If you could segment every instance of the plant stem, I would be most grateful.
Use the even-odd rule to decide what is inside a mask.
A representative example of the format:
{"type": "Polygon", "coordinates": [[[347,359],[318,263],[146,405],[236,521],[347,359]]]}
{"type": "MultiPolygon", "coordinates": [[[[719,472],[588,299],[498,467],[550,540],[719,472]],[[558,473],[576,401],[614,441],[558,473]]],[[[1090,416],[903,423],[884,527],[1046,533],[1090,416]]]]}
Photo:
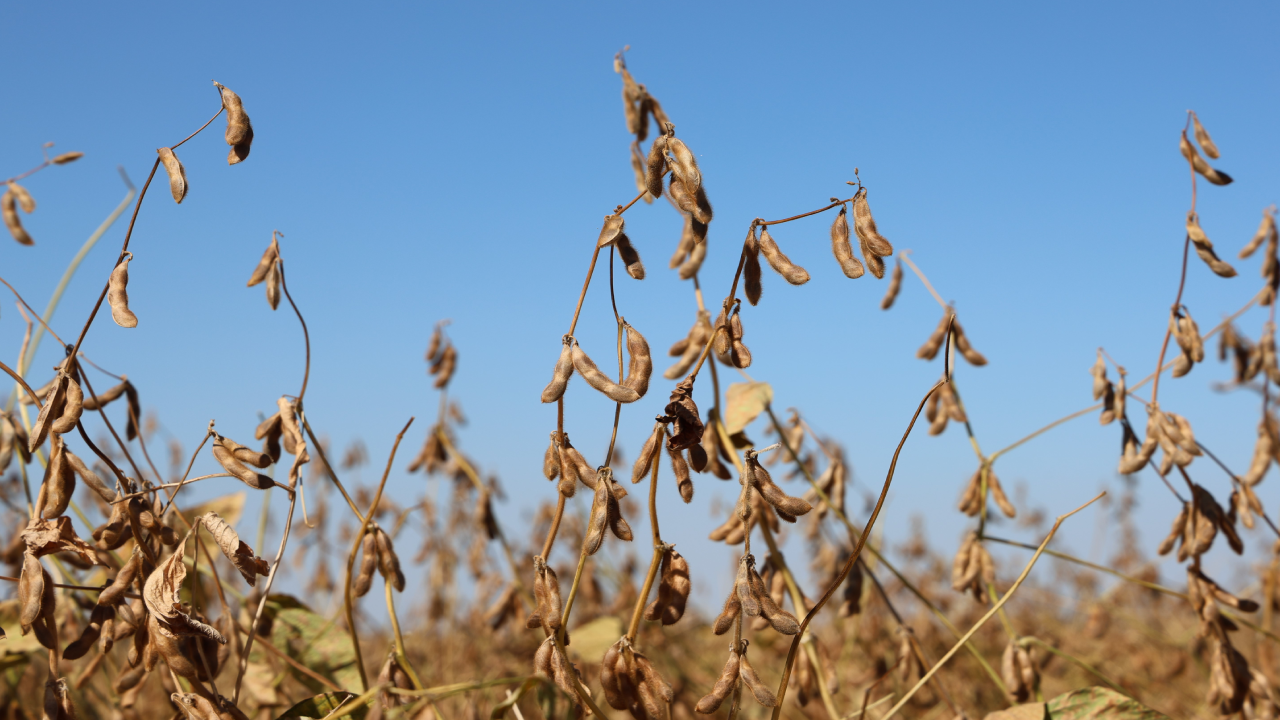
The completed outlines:
{"type": "Polygon", "coordinates": [[[644,583],[635,605],[626,638],[633,643],[636,639],[643,611],[666,549],[661,539],[656,506],[658,472],[662,441],[667,433],[663,432],[654,448],[651,471],[649,497],[649,511],[654,551],[650,566],[644,583]]]}
{"type": "Polygon", "coordinates": [[[352,578],[355,558],[379,504],[400,442],[413,421],[412,416],[396,437],[383,475],[367,515],[356,514],[361,519],[360,528],[355,534],[352,547],[348,555],[344,585],[344,611],[351,637],[362,688],[368,688],[367,676],[365,670],[354,617],[354,605],[352,595],[352,578]]]}

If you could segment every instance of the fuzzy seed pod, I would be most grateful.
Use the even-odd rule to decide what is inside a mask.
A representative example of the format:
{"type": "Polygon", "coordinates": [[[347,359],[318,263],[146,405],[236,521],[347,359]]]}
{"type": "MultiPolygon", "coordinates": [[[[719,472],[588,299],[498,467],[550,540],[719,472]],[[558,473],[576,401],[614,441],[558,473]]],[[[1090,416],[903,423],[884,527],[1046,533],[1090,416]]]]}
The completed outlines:
{"type": "Polygon", "coordinates": [[[609,520],[609,502],[610,496],[606,484],[597,484],[594,495],[587,531],[584,540],[584,550],[588,555],[592,555],[599,551],[603,541],[606,526],[609,520]]]}
{"type": "Polygon", "coordinates": [[[401,569],[399,558],[395,552],[393,544],[389,535],[378,526],[373,532],[378,555],[378,570],[386,582],[390,584],[398,592],[403,592],[405,585],[405,577],[401,569]]]}
{"type": "Polygon", "coordinates": [[[51,442],[50,459],[45,471],[45,476],[41,486],[36,509],[39,516],[48,519],[62,516],[67,510],[76,486],[76,476],[69,463],[67,463],[65,445],[58,435],[54,435],[51,442]]]}
{"type": "Polygon", "coordinates": [[[257,489],[266,489],[272,487],[276,484],[271,478],[251,470],[244,464],[246,458],[260,462],[262,458],[266,458],[269,464],[270,458],[263,454],[257,453],[225,437],[216,434],[212,449],[214,457],[225,470],[251,487],[257,489]],[[254,459],[254,455],[261,456],[254,459]]]}
{"type": "Polygon", "coordinates": [[[67,375],[61,412],[58,417],[51,422],[49,431],[59,434],[67,434],[74,430],[83,412],[83,390],[73,375],[67,375]]]}
{"type": "Polygon", "coordinates": [[[752,693],[757,703],[765,707],[776,707],[778,703],[777,697],[768,686],[763,683],[749,663],[744,647],[740,660],[739,674],[745,685],[752,693]]]}
{"type": "Polygon", "coordinates": [[[762,227],[759,242],[759,248],[772,269],[793,285],[801,285],[809,281],[810,275],[805,269],[793,263],[780,249],[776,242],[769,233],[767,227],[762,227]]]}
{"type": "Polygon", "coordinates": [[[656,422],[653,430],[640,450],[632,470],[632,482],[637,484],[648,477],[653,464],[657,458],[657,453],[664,434],[664,425],[660,422],[656,422]]]}
{"type": "Polygon", "coordinates": [[[457,356],[455,345],[449,344],[445,348],[441,353],[439,361],[431,366],[430,373],[436,376],[433,386],[437,389],[442,389],[448,384],[456,368],[457,356]]]}
{"type": "Polygon", "coordinates": [[[754,223],[749,229],[743,248],[744,257],[742,274],[744,293],[751,305],[757,305],[762,295],[761,268],[759,257],[761,247],[760,242],[756,235],[756,227],[754,223]]]}
{"type": "Polygon", "coordinates": [[[1187,216],[1186,231],[1194,246],[1197,254],[1210,268],[1217,275],[1228,278],[1236,276],[1236,272],[1231,265],[1221,260],[1217,256],[1212,243],[1201,228],[1198,222],[1198,216],[1193,212],[1189,212],[1187,216]]]}
{"type": "MultiPolygon", "coordinates": [[[[765,586],[762,579],[752,566],[748,571],[751,590],[759,604],[760,616],[767,620],[774,630],[784,635],[795,635],[799,630],[799,622],[794,615],[781,608],[765,586]]],[[[781,572],[777,572],[776,576],[781,582],[782,578],[781,572]]]]}
{"type": "Polygon", "coordinates": [[[717,417],[715,408],[711,408],[708,412],[708,419],[705,425],[701,440],[701,446],[707,457],[707,462],[703,471],[709,472],[721,480],[727,480],[732,479],[732,475],[727,465],[722,460],[730,453],[720,442],[719,434],[715,426],[717,417]]]}
{"type": "Polygon", "coordinates": [[[713,216],[713,211],[706,197],[704,187],[698,186],[691,193],[679,176],[673,173],[668,187],[668,198],[676,207],[680,211],[703,225],[709,224],[713,216]]]}
{"type": "Polygon", "coordinates": [[[379,565],[376,538],[374,532],[368,531],[362,539],[361,544],[362,557],[358,572],[352,583],[352,592],[357,597],[363,597],[371,589],[373,576],[379,565]]]}
{"type": "Polygon", "coordinates": [[[553,371],[553,377],[551,381],[542,392],[541,399],[543,403],[555,402],[562,397],[573,372],[572,349],[573,338],[569,334],[562,337],[562,349],[553,371]]]}
{"type": "Polygon", "coordinates": [[[17,210],[20,201],[24,210],[29,213],[34,209],[34,203],[30,199],[30,195],[16,183],[10,182],[6,191],[0,197],[0,211],[2,211],[4,221],[14,239],[21,244],[30,246],[35,243],[22,225],[17,210]],[[32,210],[26,210],[28,206],[32,210]]]}
{"type": "Polygon", "coordinates": [[[238,95],[224,86],[214,81],[221,94],[223,106],[227,113],[227,126],[224,137],[226,142],[231,148],[228,157],[228,165],[235,165],[248,157],[254,135],[251,123],[243,108],[242,101],[238,95]]]}
{"type": "Polygon", "coordinates": [[[663,134],[655,138],[651,144],[647,159],[646,186],[650,195],[655,198],[660,197],[663,191],[662,177],[666,171],[667,162],[666,157],[667,136],[663,134]]]}
{"type": "Polygon", "coordinates": [[[630,160],[634,175],[638,192],[644,193],[643,198],[644,202],[648,204],[652,203],[654,199],[647,191],[647,186],[645,174],[645,156],[639,151],[639,142],[632,142],[630,146],[630,160]]]}
{"type": "MultiPolygon", "coordinates": [[[[1277,231],[1274,213],[1274,206],[1264,211],[1262,220],[1256,233],[1244,247],[1239,251],[1239,258],[1244,259],[1250,257],[1261,245],[1265,241],[1275,242],[1277,231]]],[[[1268,276],[1264,269],[1263,277],[1268,276]]],[[[1224,341],[1227,336],[1223,334],[1224,341]]],[[[1272,259],[1265,262],[1273,262],[1272,259]]]]}
{"type": "Polygon", "coordinates": [[[188,193],[188,185],[185,170],[181,162],[171,148],[165,147],[157,150],[161,162],[169,178],[171,193],[175,201],[180,204],[188,193]]]}
{"type": "Polygon", "coordinates": [[[619,640],[607,649],[603,658],[600,671],[600,682],[607,702],[612,708],[620,710],[628,708],[633,701],[630,697],[630,693],[625,691],[620,681],[618,667],[624,649],[622,645],[623,641],[619,640]]]}
{"type": "Polygon", "coordinates": [[[786,495],[772,480],[768,472],[760,463],[755,452],[748,450],[746,454],[746,479],[775,510],[782,519],[794,522],[794,518],[808,513],[813,507],[805,500],[786,495]]]}
{"type": "Polygon", "coordinates": [[[582,454],[574,447],[566,434],[560,450],[561,456],[561,470],[564,477],[571,480],[578,480],[594,491],[598,483],[596,470],[587,462],[582,454]]]}
{"type": "Polygon", "coordinates": [[[951,325],[952,312],[948,311],[944,315],[935,329],[923,345],[917,351],[916,356],[927,361],[931,361],[936,357],[938,352],[944,345],[948,331],[951,325]]]}
{"type": "Polygon", "coordinates": [[[673,134],[674,126],[669,126],[667,140],[664,148],[668,155],[672,172],[684,185],[687,192],[693,194],[701,187],[702,177],[695,157],[686,145],[673,134]]]}
{"type": "Polygon", "coordinates": [[[731,648],[729,656],[719,677],[710,693],[699,699],[694,711],[701,714],[711,714],[717,711],[720,706],[733,690],[738,681],[740,664],[740,657],[736,650],[731,648]]]}
{"type": "Polygon", "coordinates": [[[892,254],[893,250],[892,245],[879,234],[866,201],[866,188],[861,188],[853,199],[854,229],[860,241],[860,247],[867,267],[875,277],[880,278],[884,276],[884,266],[883,257],[892,254]]]}
{"type": "Polygon", "coordinates": [[[680,359],[662,374],[665,378],[674,380],[682,376],[690,370],[700,355],[710,335],[710,317],[708,312],[699,310],[697,317],[686,338],[673,345],[669,353],[673,355],[680,355],[680,359]]]}
{"type": "Polygon", "coordinates": [[[847,217],[846,207],[842,205],[830,231],[833,253],[847,278],[854,279],[861,277],[865,272],[864,266],[854,255],[850,241],[850,232],[847,217]]]}
{"type": "Polygon", "coordinates": [[[689,256],[695,246],[700,240],[698,236],[693,233],[691,224],[692,218],[685,214],[685,221],[682,233],[676,249],[669,262],[669,268],[674,269],[681,266],[689,256]]]}
{"type": "Polygon", "coordinates": [[[727,632],[732,626],[742,609],[741,603],[736,591],[736,584],[735,588],[731,589],[720,614],[713,623],[713,632],[717,635],[721,635],[727,632]]]}
{"type": "Polygon", "coordinates": [[[899,259],[895,262],[895,266],[885,295],[882,299],[880,306],[882,310],[887,310],[891,308],[895,301],[900,291],[904,274],[901,259],[899,259]]]}
{"type": "Polygon", "coordinates": [[[1191,164],[1194,170],[1212,184],[1222,186],[1230,184],[1233,180],[1229,175],[1213,168],[1199,154],[1189,141],[1184,130],[1180,137],[1180,150],[1182,154],[1191,164]]]}
{"type": "Polygon", "coordinates": [[[1194,134],[1197,142],[1204,151],[1207,156],[1212,159],[1218,159],[1220,155],[1219,151],[1209,135],[1200,122],[1195,112],[1191,113],[1194,126],[1194,134]]]}
{"type": "Polygon", "coordinates": [[[678,276],[683,280],[690,279],[698,273],[705,259],[707,251],[707,237],[708,225],[690,216],[686,218],[684,233],[692,236],[694,241],[688,257],[678,268],[678,276]]]}
{"type": "Polygon", "coordinates": [[[620,384],[625,388],[632,390],[642,399],[647,392],[653,368],[649,345],[643,336],[631,324],[624,322],[629,360],[626,379],[620,384]]]}
{"type": "Polygon", "coordinates": [[[686,504],[692,501],[694,489],[690,474],[689,466],[680,450],[669,450],[668,451],[672,467],[673,473],[677,482],[680,495],[686,504]]]}
{"type": "Polygon", "coordinates": [[[640,398],[640,394],[635,390],[615,383],[603,373],[581,348],[575,340],[572,346],[572,360],[575,368],[588,384],[616,402],[625,403],[634,402],[640,398]]]}
{"type": "Polygon", "coordinates": [[[628,236],[624,233],[619,233],[614,242],[614,246],[626,267],[626,272],[634,279],[642,281],[645,277],[645,270],[639,255],[632,244],[628,236]]]}
{"type": "Polygon", "coordinates": [[[121,327],[132,328],[137,326],[137,316],[129,309],[128,302],[127,286],[128,280],[128,266],[133,256],[131,252],[125,251],[124,256],[114,269],[110,276],[107,300],[111,308],[113,320],[121,327]]]}

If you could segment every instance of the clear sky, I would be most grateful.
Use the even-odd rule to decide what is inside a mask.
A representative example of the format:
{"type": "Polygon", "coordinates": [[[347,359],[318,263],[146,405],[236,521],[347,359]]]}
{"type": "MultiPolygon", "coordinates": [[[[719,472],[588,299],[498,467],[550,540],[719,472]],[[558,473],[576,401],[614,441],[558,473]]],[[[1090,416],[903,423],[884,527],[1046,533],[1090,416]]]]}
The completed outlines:
{"type": "MultiPolygon", "coordinates": [[[[1088,368],[1102,345],[1137,378],[1152,371],[1177,281],[1190,184],[1176,142],[1188,108],[1199,111],[1237,182],[1223,189],[1200,184],[1201,224],[1241,276],[1222,281],[1192,259],[1185,300],[1205,331],[1259,289],[1258,260],[1234,260],[1266,206],[1280,199],[1275,5],[1260,3],[938,4],[493,4],[34,4],[9,7],[0,34],[7,55],[0,174],[13,175],[37,163],[42,142],[87,153],[79,163],[42,172],[26,183],[40,205],[26,220],[35,248],[0,240],[2,274],[41,309],[69,258],[123,195],[117,164],[140,186],[158,148],[178,142],[218,109],[212,78],[240,93],[257,132],[250,159],[227,168],[220,122],[179,150],[192,187],[181,207],[153,186],[133,235],[130,295],[140,325],[126,331],[100,316],[83,347],[99,363],[136,381],[145,406],[190,452],[211,417],[225,434],[244,439],[280,394],[297,392],[302,339],[294,319],[243,285],[274,229],[280,229],[290,286],[310,325],[314,360],[307,404],[312,423],[339,448],[362,437],[373,460],[360,479],[372,481],[403,421],[417,415],[388,487],[404,503],[436,484],[404,472],[437,407],[421,357],[433,322],[447,317],[461,357],[452,390],[471,418],[461,443],[509,492],[501,518],[521,528],[531,507],[555,492],[538,474],[555,408],[538,403],[569,319],[603,214],[635,195],[613,54],[627,43],[630,70],[659,99],[698,158],[716,214],[701,280],[713,305],[726,292],[749,220],[819,208],[861,170],[882,232],[922,266],[991,364],[957,374],[977,437],[988,452],[1090,402],[1088,368]]],[[[777,408],[800,407],[816,428],[843,443],[855,468],[854,499],[878,486],[915,403],[941,370],[914,357],[941,311],[913,277],[890,313],[877,309],[885,281],[844,279],[830,255],[826,216],[779,227],[774,237],[814,280],[794,289],[766,269],[764,301],[743,311],[755,378],[773,383],[777,408]]],[[[1119,427],[1079,419],[1003,458],[995,469],[1012,492],[1051,515],[1076,507],[1102,488],[1118,488],[1119,427]]],[[[883,526],[890,539],[905,539],[911,515],[926,516],[929,540],[949,553],[966,524],[953,504],[976,462],[962,431],[954,426],[936,439],[919,430],[906,447],[883,526]]],[[[643,283],[619,277],[618,307],[660,353],[693,321],[693,289],[664,267],[680,234],[679,216],[663,201],[629,211],[626,227],[650,271],[643,283]]],[[[1189,416],[1202,440],[1241,473],[1251,453],[1258,402],[1253,394],[1212,392],[1231,372],[1214,360],[1161,388],[1163,407],[1189,416]]],[[[729,575],[729,552],[706,541],[712,498],[729,499],[735,486],[700,475],[692,507],[665,489],[660,513],[670,536],[693,561],[697,595],[710,598],[729,575]]],[[[110,269],[127,223],[118,222],[90,255],[52,322],[59,333],[74,337],[110,269]]],[[[568,393],[569,432],[593,464],[602,461],[613,405],[576,380],[568,393]]],[[[1153,551],[1176,507],[1149,471],[1138,479],[1143,546],[1153,551]]],[[[578,334],[585,348],[607,356],[614,330],[605,282],[592,284],[578,334]]],[[[656,378],[648,397],[623,411],[619,442],[632,459],[672,384],[656,378]]],[[[16,358],[23,327],[10,299],[0,303],[0,356],[16,358]]],[[[1103,558],[1117,538],[1088,539],[1101,522],[1085,515],[1066,543],[1103,558]]],[[[1192,474],[1225,501],[1228,478],[1201,459],[1192,474]]],[[[58,348],[44,345],[32,381],[44,382],[58,348]]],[[[1280,510],[1274,477],[1260,489],[1269,511],[1280,510]]],[[[1239,326],[1256,339],[1265,317],[1254,311],[1239,326]]]]}

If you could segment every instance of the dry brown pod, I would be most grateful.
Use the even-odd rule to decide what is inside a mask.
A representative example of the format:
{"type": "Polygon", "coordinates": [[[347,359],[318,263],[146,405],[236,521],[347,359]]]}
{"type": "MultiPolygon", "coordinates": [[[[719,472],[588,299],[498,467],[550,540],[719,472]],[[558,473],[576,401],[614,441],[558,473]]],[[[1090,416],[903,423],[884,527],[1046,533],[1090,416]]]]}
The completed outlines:
{"type": "Polygon", "coordinates": [[[1197,254],[1215,274],[1225,278],[1235,277],[1236,272],[1230,264],[1223,261],[1217,256],[1213,245],[1198,223],[1198,216],[1193,212],[1188,214],[1186,225],[1187,233],[1191,240],[1197,254]]]}
{"type": "Polygon", "coordinates": [[[221,94],[222,102],[227,114],[227,125],[224,137],[227,145],[231,146],[228,156],[228,165],[235,165],[248,157],[253,139],[254,133],[249,117],[245,112],[240,97],[234,92],[217,82],[213,81],[221,94]]]}
{"type": "Polygon", "coordinates": [[[668,451],[672,467],[673,473],[677,482],[679,492],[683,500],[686,504],[692,501],[693,493],[693,484],[691,479],[689,466],[680,450],[669,450],[668,451]]]}
{"type": "Polygon", "coordinates": [[[18,195],[13,191],[12,184],[0,197],[0,212],[7,227],[14,239],[21,244],[30,246],[35,243],[22,224],[17,208],[18,195]]]}
{"type": "Polygon", "coordinates": [[[61,165],[73,162],[83,157],[84,153],[77,151],[70,151],[54,157],[51,161],[54,164],[61,165]]]}
{"type": "Polygon", "coordinates": [[[944,345],[953,316],[953,312],[947,311],[943,316],[934,330],[926,341],[917,351],[916,355],[918,358],[930,361],[936,357],[938,352],[944,345]]]}
{"type": "Polygon", "coordinates": [[[553,377],[551,381],[542,392],[540,400],[544,403],[556,402],[563,396],[573,372],[572,349],[574,338],[565,334],[562,338],[562,346],[561,351],[553,371],[553,377]]]}
{"type": "Polygon", "coordinates": [[[247,283],[248,288],[265,282],[267,300],[273,310],[277,309],[280,298],[281,275],[279,269],[280,255],[278,241],[275,233],[273,232],[271,243],[264,252],[247,283]]]}
{"type": "Polygon", "coordinates": [[[752,485],[774,509],[782,519],[794,522],[796,517],[806,514],[812,509],[811,505],[801,498],[797,498],[786,495],[772,480],[767,470],[760,464],[756,452],[749,449],[746,453],[746,482],[752,485]]]}
{"type": "Polygon", "coordinates": [[[864,266],[856,257],[853,252],[850,240],[850,231],[848,223],[846,206],[842,205],[838,214],[832,225],[830,233],[833,253],[847,278],[854,279],[861,277],[865,272],[864,266]]]}
{"type": "Polygon", "coordinates": [[[711,692],[701,698],[695,707],[695,712],[702,714],[711,714],[717,711],[725,699],[730,695],[737,684],[740,665],[740,657],[736,649],[731,647],[729,656],[711,692]]]}
{"type": "Polygon", "coordinates": [[[615,383],[602,371],[594,363],[575,340],[572,346],[572,358],[574,367],[587,383],[614,401],[622,403],[630,403],[640,399],[640,394],[635,390],[615,383]]]}
{"type": "Polygon", "coordinates": [[[628,274],[634,279],[639,280],[643,280],[645,276],[645,270],[638,253],[633,246],[629,238],[625,233],[620,233],[614,243],[620,257],[624,263],[628,274]]]}
{"type": "Polygon", "coordinates": [[[1204,151],[1207,156],[1212,159],[1218,159],[1220,155],[1219,151],[1208,133],[1200,122],[1196,113],[1191,111],[1191,115],[1194,126],[1194,134],[1197,142],[1204,151]]]}
{"type": "Polygon", "coordinates": [[[663,438],[665,425],[659,420],[655,425],[651,433],[643,445],[632,468],[632,483],[638,483],[649,477],[652,466],[657,461],[658,453],[663,438]]]}
{"type": "Polygon", "coordinates": [[[65,389],[60,414],[50,422],[50,431],[59,434],[67,434],[74,430],[83,412],[83,391],[73,374],[68,374],[65,380],[65,389]]]}
{"type": "Polygon", "coordinates": [[[129,310],[129,260],[133,260],[133,252],[125,251],[119,262],[111,272],[111,277],[106,294],[106,300],[111,306],[111,319],[115,320],[115,324],[123,328],[138,328],[138,316],[133,314],[133,310],[129,310]]]}
{"type": "Polygon", "coordinates": [[[367,531],[361,541],[361,562],[357,573],[352,583],[352,591],[356,597],[363,597],[371,589],[373,576],[379,565],[377,553],[376,539],[372,531],[367,531]]]}
{"type": "Polygon", "coordinates": [[[673,380],[685,375],[693,366],[698,359],[710,336],[711,331],[710,316],[706,310],[699,310],[694,324],[685,338],[672,346],[669,355],[680,355],[680,359],[663,373],[664,378],[673,380]]]}
{"type": "Polygon", "coordinates": [[[653,366],[649,345],[643,336],[630,324],[623,320],[626,333],[626,343],[629,360],[626,377],[621,384],[624,388],[632,390],[641,398],[647,393],[653,366]]]}
{"type": "MultiPolygon", "coordinates": [[[[1239,258],[1244,259],[1250,257],[1261,245],[1265,241],[1276,242],[1277,229],[1275,219],[1275,205],[1264,210],[1262,220],[1255,234],[1239,253],[1239,258]]],[[[1264,266],[1263,277],[1268,275],[1264,266]]],[[[1269,259],[1265,263],[1273,263],[1274,259],[1269,259]]]]}
{"type": "Polygon", "coordinates": [[[854,230],[859,239],[864,260],[874,276],[883,279],[884,271],[883,257],[893,254],[892,244],[879,233],[866,200],[867,188],[860,188],[853,198],[854,230]]]}
{"type": "Polygon", "coordinates": [[[35,211],[36,207],[36,203],[34,199],[26,188],[13,181],[8,181],[8,188],[13,192],[19,206],[25,212],[29,214],[35,211]]]}
{"type": "Polygon", "coordinates": [[[953,326],[954,340],[956,349],[966,361],[975,366],[983,366],[987,364],[986,358],[972,347],[963,329],[958,320],[954,318],[953,312],[952,328],[953,326]]]}
{"type": "Polygon", "coordinates": [[[762,288],[761,267],[759,257],[761,248],[760,241],[756,235],[756,227],[753,223],[749,228],[743,247],[743,267],[742,274],[744,293],[751,305],[757,305],[762,295],[762,288]]]}
{"type": "Polygon", "coordinates": [[[225,470],[246,484],[256,489],[266,489],[277,485],[272,479],[250,469],[245,463],[249,462],[259,467],[267,467],[270,463],[270,457],[262,453],[258,453],[214,432],[214,439],[212,450],[214,457],[225,470]]]}
{"type": "Polygon", "coordinates": [[[646,187],[650,195],[656,198],[663,195],[663,185],[662,178],[667,168],[666,152],[667,138],[665,134],[660,134],[651,144],[647,158],[646,179],[646,187]]]}
{"type": "Polygon", "coordinates": [[[630,143],[630,159],[636,183],[637,191],[643,193],[642,199],[650,205],[654,199],[647,191],[647,186],[645,174],[646,161],[644,156],[639,149],[639,141],[630,143]]]}
{"type": "Polygon", "coordinates": [[[171,148],[166,147],[157,149],[160,161],[168,175],[171,193],[175,201],[180,204],[188,193],[188,184],[184,167],[171,148]]]}
{"type": "Polygon", "coordinates": [[[373,532],[377,548],[378,562],[378,570],[386,582],[399,592],[403,592],[406,585],[406,580],[401,568],[398,556],[395,552],[393,544],[389,535],[379,527],[375,526],[373,532]]]}
{"type": "Polygon", "coordinates": [[[1191,164],[1194,170],[1212,184],[1223,186],[1231,183],[1232,179],[1229,175],[1210,166],[1208,162],[1197,152],[1188,139],[1184,130],[1180,137],[1180,150],[1182,154],[1191,164]]]}
{"type": "Polygon", "coordinates": [[[769,265],[789,283],[793,285],[802,285],[809,281],[810,275],[804,268],[795,264],[781,251],[776,242],[769,233],[767,227],[762,227],[759,240],[759,247],[769,265]]]}
{"type": "Polygon", "coordinates": [[[747,660],[746,649],[747,643],[743,640],[743,647],[740,656],[739,674],[745,685],[751,692],[757,703],[765,707],[776,707],[778,703],[777,697],[769,687],[763,683],[747,660]]]}
{"type": "Polygon", "coordinates": [[[433,385],[436,389],[440,389],[446,386],[450,380],[456,368],[457,356],[457,352],[454,345],[450,342],[441,353],[437,362],[432,364],[430,368],[430,373],[436,377],[433,385]]]}
{"type": "Polygon", "coordinates": [[[707,239],[708,225],[689,215],[686,219],[684,233],[692,236],[694,242],[687,258],[679,267],[677,272],[680,279],[685,280],[692,278],[698,273],[706,257],[707,249],[707,239]]]}
{"type": "Polygon", "coordinates": [[[887,310],[891,308],[900,292],[904,275],[901,259],[896,259],[894,270],[891,276],[890,283],[882,300],[880,306],[882,310],[887,310]]]}
{"type": "Polygon", "coordinates": [[[669,546],[662,558],[660,581],[657,596],[644,610],[645,620],[656,621],[660,620],[663,625],[671,625],[679,621],[683,616],[691,589],[688,561],[669,546]]]}
{"type": "Polygon", "coordinates": [[[665,127],[667,138],[664,149],[668,156],[668,162],[674,175],[683,183],[686,191],[692,195],[701,188],[702,178],[695,156],[683,142],[674,136],[674,126],[669,123],[665,127]]]}

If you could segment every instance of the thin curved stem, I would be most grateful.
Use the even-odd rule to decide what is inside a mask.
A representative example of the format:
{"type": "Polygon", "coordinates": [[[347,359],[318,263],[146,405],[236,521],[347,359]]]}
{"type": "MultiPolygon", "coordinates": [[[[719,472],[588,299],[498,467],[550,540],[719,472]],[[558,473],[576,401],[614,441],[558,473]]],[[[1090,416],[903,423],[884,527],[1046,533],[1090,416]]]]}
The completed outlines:
{"type": "MultiPolygon", "coordinates": [[[[375,515],[386,485],[398,446],[415,418],[411,418],[397,435],[390,453],[387,464],[367,515],[356,512],[357,516],[361,518],[360,529],[356,532],[347,560],[344,587],[344,611],[355,654],[355,661],[361,681],[361,688],[368,688],[367,675],[364,667],[354,615],[354,604],[352,594],[352,579],[356,554],[359,550],[364,537],[369,530],[369,524],[375,515]]],[[[241,674],[247,664],[248,652],[246,647],[241,674]]],[[[237,695],[240,683],[238,679],[237,684],[237,695]]],[[[272,576],[276,568],[274,564],[272,570],[272,576]]]]}

